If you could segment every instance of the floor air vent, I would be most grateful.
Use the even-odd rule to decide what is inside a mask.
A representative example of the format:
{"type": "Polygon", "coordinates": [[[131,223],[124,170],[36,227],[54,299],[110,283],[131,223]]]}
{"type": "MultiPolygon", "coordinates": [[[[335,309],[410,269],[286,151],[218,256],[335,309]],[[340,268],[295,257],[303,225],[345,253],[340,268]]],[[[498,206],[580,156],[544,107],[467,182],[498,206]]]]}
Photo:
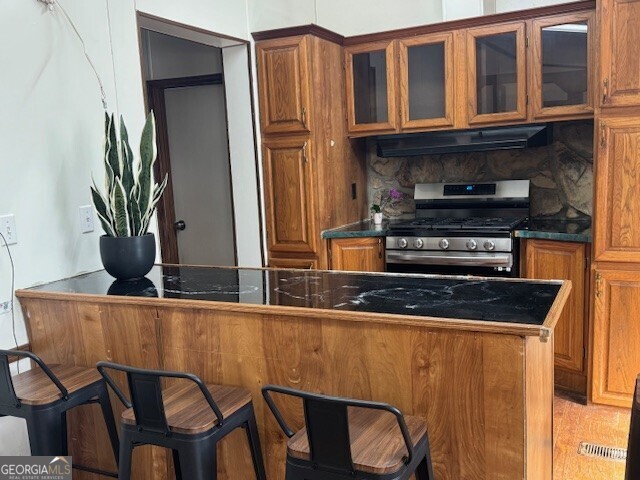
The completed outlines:
{"type": "Polygon", "coordinates": [[[627,456],[627,451],[623,448],[604,446],[587,442],[581,442],[579,448],[579,454],[592,457],[604,458],[607,459],[621,461],[625,461],[627,456]]]}

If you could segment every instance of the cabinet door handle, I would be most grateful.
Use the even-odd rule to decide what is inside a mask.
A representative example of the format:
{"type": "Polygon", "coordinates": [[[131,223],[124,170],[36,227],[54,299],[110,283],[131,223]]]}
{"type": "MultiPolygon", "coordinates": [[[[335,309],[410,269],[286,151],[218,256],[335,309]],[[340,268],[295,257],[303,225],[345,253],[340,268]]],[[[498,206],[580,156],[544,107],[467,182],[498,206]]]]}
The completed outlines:
{"type": "Polygon", "coordinates": [[[602,294],[601,283],[602,285],[602,277],[600,272],[596,272],[595,276],[596,286],[596,290],[595,294],[597,298],[600,298],[602,294]]]}
{"type": "Polygon", "coordinates": [[[601,134],[600,142],[600,146],[601,148],[605,148],[606,146],[606,122],[602,122],[600,126],[601,134]]]}
{"type": "Polygon", "coordinates": [[[603,91],[602,104],[604,104],[607,102],[608,98],[609,81],[606,77],[603,81],[603,91]]]}
{"type": "Polygon", "coordinates": [[[308,129],[306,119],[306,107],[302,107],[301,112],[301,119],[303,126],[303,127],[306,131],[308,129]]]}
{"type": "Polygon", "coordinates": [[[305,141],[302,147],[302,154],[303,160],[305,164],[308,162],[307,151],[307,142],[305,141]]]}
{"type": "Polygon", "coordinates": [[[378,249],[379,259],[382,259],[383,256],[382,241],[379,237],[378,240],[378,249]]]}

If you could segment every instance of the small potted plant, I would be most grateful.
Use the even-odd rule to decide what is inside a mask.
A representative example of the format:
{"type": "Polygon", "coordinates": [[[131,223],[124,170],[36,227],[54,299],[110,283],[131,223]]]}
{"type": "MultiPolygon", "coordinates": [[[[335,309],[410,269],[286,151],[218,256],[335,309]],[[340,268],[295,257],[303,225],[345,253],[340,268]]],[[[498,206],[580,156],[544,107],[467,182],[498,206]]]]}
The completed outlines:
{"type": "Polygon", "coordinates": [[[103,264],[108,273],[120,280],[128,280],[144,277],[150,270],[155,260],[156,246],[154,235],[148,232],[149,223],[159,200],[167,184],[166,175],[160,184],[153,182],[153,167],[157,155],[155,121],[152,111],[147,118],[141,135],[139,158],[135,162],[133,152],[129,144],[128,134],[122,116],[120,120],[120,129],[116,127],[114,115],[105,114],[105,144],[104,149],[105,191],[101,194],[94,181],[91,190],[93,202],[99,219],[105,234],[100,239],[100,253],[103,264]]]}
{"type": "Polygon", "coordinates": [[[380,192],[380,199],[378,203],[372,204],[371,209],[373,217],[374,224],[379,225],[382,223],[383,211],[386,207],[390,207],[394,205],[404,197],[403,193],[397,189],[391,188],[380,192]]]}

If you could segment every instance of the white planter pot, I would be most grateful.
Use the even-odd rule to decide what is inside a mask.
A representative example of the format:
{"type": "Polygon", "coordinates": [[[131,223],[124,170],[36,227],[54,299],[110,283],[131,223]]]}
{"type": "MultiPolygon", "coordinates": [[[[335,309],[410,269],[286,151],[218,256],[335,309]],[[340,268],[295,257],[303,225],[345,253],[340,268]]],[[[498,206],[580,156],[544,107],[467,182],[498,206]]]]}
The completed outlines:
{"type": "Polygon", "coordinates": [[[376,212],[378,213],[373,213],[373,220],[375,225],[380,225],[382,222],[383,216],[381,212],[376,212]]]}

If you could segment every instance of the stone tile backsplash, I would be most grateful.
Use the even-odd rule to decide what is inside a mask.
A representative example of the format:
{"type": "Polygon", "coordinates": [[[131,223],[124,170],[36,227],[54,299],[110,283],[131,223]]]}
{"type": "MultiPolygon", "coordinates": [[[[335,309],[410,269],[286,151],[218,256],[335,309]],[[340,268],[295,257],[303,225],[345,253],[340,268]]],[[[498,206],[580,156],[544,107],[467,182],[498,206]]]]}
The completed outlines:
{"type": "Polygon", "coordinates": [[[553,143],[545,147],[514,150],[390,158],[379,158],[376,153],[376,142],[369,139],[367,144],[368,192],[369,204],[379,201],[380,193],[389,188],[396,188],[405,193],[405,199],[383,210],[386,217],[411,216],[414,211],[413,190],[415,183],[446,182],[475,182],[514,179],[531,179],[531,216],[536,217],[545,217],[558,219],[587,217],[592,215],[593,177],[593,120],[554,123],[553,143]]]}

